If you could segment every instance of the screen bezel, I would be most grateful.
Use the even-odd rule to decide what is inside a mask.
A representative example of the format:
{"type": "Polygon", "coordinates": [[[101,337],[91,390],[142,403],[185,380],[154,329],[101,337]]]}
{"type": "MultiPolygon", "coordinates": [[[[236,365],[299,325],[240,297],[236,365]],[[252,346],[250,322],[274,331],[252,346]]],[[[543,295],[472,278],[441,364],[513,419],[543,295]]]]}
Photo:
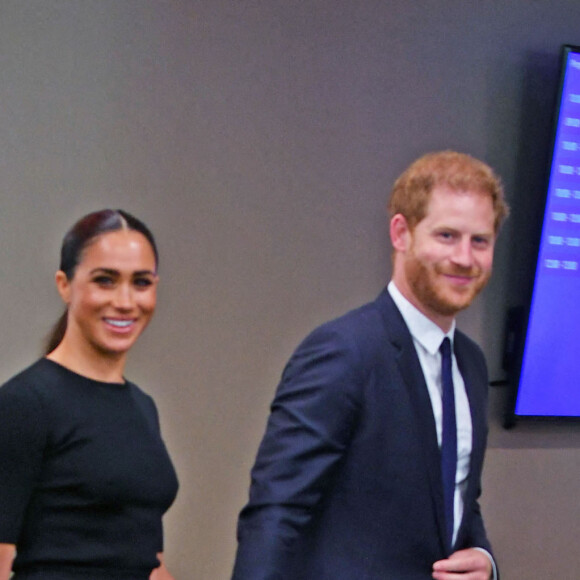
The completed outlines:
{"type": "Polygon", "coordinates": [[[511,322],[515,322],[514,327],[507,330],[509,340],[510,329],[515,338],[510,355],[512,362],[508,371],[508,383],[510,387],[510,394],[504,420],[504,427],[510,428],[520,421],[564,422],[571,423],[580,421],[580,416],[576,415],[551,414],[535,415],[515,413],[520,392],[522,368],[528,335],[528,328],[538,273],[541,244],[543,237],[545,226],[548,197],[553,176],[558,132],[563,105],[562,101],[566,78],[567,66],[571,54],[580,54],[580,46],[567,44],[562,46],[560,60],[560,69],[555,103],[553,107],[552,126],[548,172],[543,190],[542,210],[539,222],[534,230],[536,234],[531,241],[534,247],[533,254],[535,262],[532,269],[533,273],[530,284],[526,285],[527,290],[522,307],[511,309],[511,322]]]}

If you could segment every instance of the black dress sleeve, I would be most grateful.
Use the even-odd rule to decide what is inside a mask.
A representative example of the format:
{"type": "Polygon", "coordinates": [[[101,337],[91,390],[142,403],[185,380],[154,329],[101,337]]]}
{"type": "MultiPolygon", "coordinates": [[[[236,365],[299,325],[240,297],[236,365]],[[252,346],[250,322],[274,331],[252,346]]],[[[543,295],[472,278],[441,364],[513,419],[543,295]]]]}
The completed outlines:
{"type": "Polygon", "coordinates": [[[18,385],[13,384],[0,388],[0,543],[17,544],[25,512],[36,480],[40,472],[46,439],[46,422],[41,403],[35,395],[22,384],[18,385]]]}

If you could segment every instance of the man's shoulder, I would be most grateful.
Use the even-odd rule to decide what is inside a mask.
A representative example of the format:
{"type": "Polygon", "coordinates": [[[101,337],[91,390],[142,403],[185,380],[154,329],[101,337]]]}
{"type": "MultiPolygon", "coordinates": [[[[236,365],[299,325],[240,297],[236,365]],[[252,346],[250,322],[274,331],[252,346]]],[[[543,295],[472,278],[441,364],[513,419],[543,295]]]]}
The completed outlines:
{"type": "Polygon", "coordinates": [[[483,352],[480,346],[476,342],[463,332],[457,328],[455,332],[454,340],[456,344],[456,348],[463,351],[477,353],[477,355],[483,357],[483,352]]]}
{"type": "Polygon", "coordinates": [[[302,345],[321,341],[342,342],[346,347],[350,346],[359,350],[366,350],[378,347],[382,348],[389,343],[395,321],[399,318],[398,324],[402,324],[402,319],[388,293],[385,289],[376,299],[350,310],[343,314],[320,325],[307,335],[302,345]]]}
{"type": "Polygon", "coordinates": [[[484,353],[478,344],[464,333],[456,329],[454,341],[455,341],[455,353],[461,368],[465,369],[469,367],[483,376],[487,377],[487,366],[484,353]]]}
{"type": "Polygon", "coordinates": [[[331,329],[344,330],[349,332],[366,331],[369,327],[380,326],[384,326],[388,308],[388,301],[391,300],[388,292],[384,291],[378,297],[373,300],[356,307],[322,324],[317,328],[324,329],[331,329]]]}

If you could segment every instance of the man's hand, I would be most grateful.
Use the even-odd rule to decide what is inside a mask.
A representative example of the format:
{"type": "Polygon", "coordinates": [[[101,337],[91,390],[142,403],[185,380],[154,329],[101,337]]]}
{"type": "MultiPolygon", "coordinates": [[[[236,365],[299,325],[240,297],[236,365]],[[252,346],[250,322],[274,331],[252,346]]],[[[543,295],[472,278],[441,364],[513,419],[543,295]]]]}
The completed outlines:
{"type": "Polygon", "coordinates": [[[0,580],[8,580],[11,576],[12,563],[14,559],[15,555],[15,545],[9,544],[0,543],[0,580]]]}
{"type": "Polygon", "coordinates": [[[490,580],[492,573],[492,565],[490,560],[486,554],[479,550],[471,548],[458,551],[454,553],[447,559],[438,561],[433,564],[433,572],[432,577],[436,580],[490,580]]]}

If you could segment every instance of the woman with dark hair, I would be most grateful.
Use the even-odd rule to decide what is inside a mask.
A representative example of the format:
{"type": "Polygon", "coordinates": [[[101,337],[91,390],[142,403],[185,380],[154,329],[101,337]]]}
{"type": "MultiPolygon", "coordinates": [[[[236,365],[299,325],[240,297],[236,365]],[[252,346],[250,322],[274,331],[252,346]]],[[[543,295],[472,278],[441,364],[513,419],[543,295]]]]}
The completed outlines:
{"type": "Polygon", "coordinates": [[[156,408],[151,398],[123,376],[127,354],[153,315],[156,299],[158,255],[153,235],[143,223],[122,210],[104,210],[86,215],[64,237],[55,285],[67,308],[48,341],[47,355],[0,387],[0,580],[8,580],[13,569],[15,580],[173,580],[163,563],[162,516],[174,499],[178,488],[176,475],[160,434],[156,408]]]}

